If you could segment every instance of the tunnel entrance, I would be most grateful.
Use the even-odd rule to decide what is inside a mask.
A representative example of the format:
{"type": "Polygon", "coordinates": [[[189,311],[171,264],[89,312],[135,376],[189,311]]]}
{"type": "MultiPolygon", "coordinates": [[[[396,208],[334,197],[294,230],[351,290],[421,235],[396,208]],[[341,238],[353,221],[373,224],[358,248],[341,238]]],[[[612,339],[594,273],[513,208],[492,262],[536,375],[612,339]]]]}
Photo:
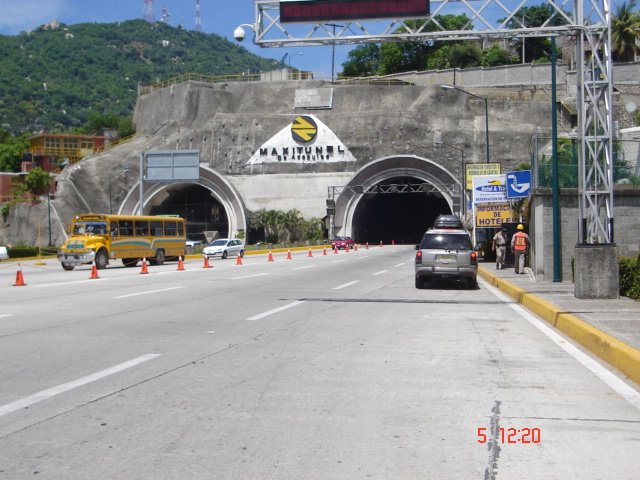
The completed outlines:
{"type": "MultiPolygon", "coordinates": [[[[412,193],[364,193],[357,205],[353,216],[352,231],[352,236],[359,243],[377,244],[381,241],[388,244],[394,241],[399,244],[415,244],[419,243],[425,231],[432,226],[436,217],[441,214],[452,214],[451,209],[445,198],[437,193],[416,192],[412,193]]],[[[411,184],[424,183],[413,177],[393,177],[378,183],[378,185],[411,184]]]]}
{"type": "Polygon", "coordinates": [[[210,190],[200,185],[192,184],[174,184],[164,190],[154,198],[150,210],[150,215],[169,214],[176,214],[186,219],[187,228],[187,239],[206,241],[204,232],[217,232],[217,237],[227,237],[229,230],[229,221],[224,207],[217,199],[210,190]]]}

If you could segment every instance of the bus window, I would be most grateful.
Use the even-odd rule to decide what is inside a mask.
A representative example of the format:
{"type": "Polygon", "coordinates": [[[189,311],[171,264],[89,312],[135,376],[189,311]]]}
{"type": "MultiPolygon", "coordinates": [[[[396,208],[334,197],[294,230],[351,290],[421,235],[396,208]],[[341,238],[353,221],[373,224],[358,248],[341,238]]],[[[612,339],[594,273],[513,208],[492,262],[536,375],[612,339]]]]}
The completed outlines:
{"type": "Polygon", "coordinates": [[[110,235],[113,237],[117,237],[118,235],[118,223],[114,221],[114,222],[110,224],[110,235]]]}
{"type": "Polygon", "coordinates": [[[181,222],[177,222],[178,232],[178,236],[184,236],[184,224],[181,222]]]}
{"type": "Polygon", "coordinates": [[[153,235],[156,236],[162,236],[164,235],[163,222],[161,221],[152,221],[150,222],[151,226],[151,230],[153,235]]]}
{"type": "Polygon", "coordinates": [[[124,236],[124,237],[133,235],[133,221],[121,220],[118,225],[119,231],[120,236],[124,236]]]}
{"type": "Polygon", "coordinates": [[[138,236],[148,236],[149,234],[149,221],[145,221],[137,220],[135,222],[135,235],[138,236]]]}
{"type": "Polygon", "coordinates": [[[168,236],[176,236],[177,229],[176,228],[176,222],[174,221],[165,221],[164,223],[165,231],[165,235],[168,236]]]}

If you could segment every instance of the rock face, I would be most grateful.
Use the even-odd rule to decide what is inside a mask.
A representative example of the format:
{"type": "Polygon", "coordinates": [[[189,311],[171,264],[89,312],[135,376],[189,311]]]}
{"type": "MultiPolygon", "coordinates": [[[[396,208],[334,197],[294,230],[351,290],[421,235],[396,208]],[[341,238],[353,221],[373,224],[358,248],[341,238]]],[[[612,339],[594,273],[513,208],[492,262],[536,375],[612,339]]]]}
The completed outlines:
{"type": "MultiPolygon", "coordinates": [[[[348,185],[354,178],[366,185],[393,178],[412,178],[418,183],[440,183],[445,198],[453,210],[458,201],[447,191],[445,183],[458,183],[462,173],[460,149],[467,163],[485,163],[485,107],[483,101],[453,90],[402,83],[382,85],[342,85],[311,80],[305,81],[216,84],[189,82],[152,91],[138,97],[134,118],[138,134],[133,140],[66,168],[58,178],[56,193],[49,209],[45,198],[41,205],[15,207],[0,228],[0,242],[47,244],[49,216],[53,243],[60,244],[65,238],[64,227],[75,214],[89,212],[108,212],[112,203],[114,212],[133,213],[139,210],[140,153],[150,150],[199,149],[203,180],[199,184],[210,190],[227,212],[230,232],[247,229],[247,216],[261,208],[285,210],[296,208],[305,216],[326,216],[327,188],[348,185]],[[299,160],[277,159],[279,149],[306,146],[293,140],[280,144],[276,135],[291,128],[297,117],[304,115],[315,119],[333,135],[335,145],[309,144],[320,149],[317,157],[299,160]],[[351,155],[347,161],[336,157],[321,158],[331,146],[338,150],[341,144],[351,155]],[[277,155],[275,161],[251,162],[252,157],[261,153],[277,155]],[[370,167],[384,159],[386,171],[370,167]]],[[[546,137],[551,116],[549,95],[527,91],[484,88],[473,92],[488,99],[489,132],[491,161],[501,163],[503,171],[530,160],[531,137],[539,128],[546,137]]],[[[145,209],[169,195],[186,182],[171,186],[145,183],[145,209]]],[[[345,197],[342,210],[344,217],[336,220],[337,226],[348,233],[356,206],[345,197]]]]}

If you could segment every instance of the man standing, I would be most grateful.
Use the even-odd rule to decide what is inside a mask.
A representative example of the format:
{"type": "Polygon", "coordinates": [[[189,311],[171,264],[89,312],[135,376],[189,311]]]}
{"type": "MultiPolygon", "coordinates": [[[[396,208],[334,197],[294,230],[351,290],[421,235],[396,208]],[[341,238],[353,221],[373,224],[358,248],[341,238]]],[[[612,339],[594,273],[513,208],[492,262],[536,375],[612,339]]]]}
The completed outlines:
{"type": "Polygon", "coordinates": [[[492,241],[492,250],[496,252],[496,269],[504,269],[504,264],[506,252],[507,238],[506,232],[507,232],[506,228],[503,228],[495,234],[492,241]]]}
{"type": "Polygon", "coordinates": [[[511,240],[511,250],[515,255],[514,266],[516,274],[523,274],[525,265],[525,256],[530,243],[529,236],[524,232],[524,228],[522,224],[517,224],[517,232],[513,236],[511,240]]]}

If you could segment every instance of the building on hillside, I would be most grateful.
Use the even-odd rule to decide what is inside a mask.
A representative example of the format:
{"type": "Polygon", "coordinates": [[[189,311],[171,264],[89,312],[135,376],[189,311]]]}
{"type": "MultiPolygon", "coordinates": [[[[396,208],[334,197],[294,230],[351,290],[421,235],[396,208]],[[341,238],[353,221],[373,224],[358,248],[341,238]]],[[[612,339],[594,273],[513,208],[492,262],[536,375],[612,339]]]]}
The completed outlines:
{"type": "Polygon", "coordinates": [[[29,151],[22,163],[21,170],[24,174],[30,171],[34,168],[39,167],[49,172],[56,172],[60,170],[67,164],[74,164],[87,155],[104,149],[109,143],[107,136],[101,135],[87,135],[43,133],[35,135],[29,139],[30,145],[29,151]]]}

